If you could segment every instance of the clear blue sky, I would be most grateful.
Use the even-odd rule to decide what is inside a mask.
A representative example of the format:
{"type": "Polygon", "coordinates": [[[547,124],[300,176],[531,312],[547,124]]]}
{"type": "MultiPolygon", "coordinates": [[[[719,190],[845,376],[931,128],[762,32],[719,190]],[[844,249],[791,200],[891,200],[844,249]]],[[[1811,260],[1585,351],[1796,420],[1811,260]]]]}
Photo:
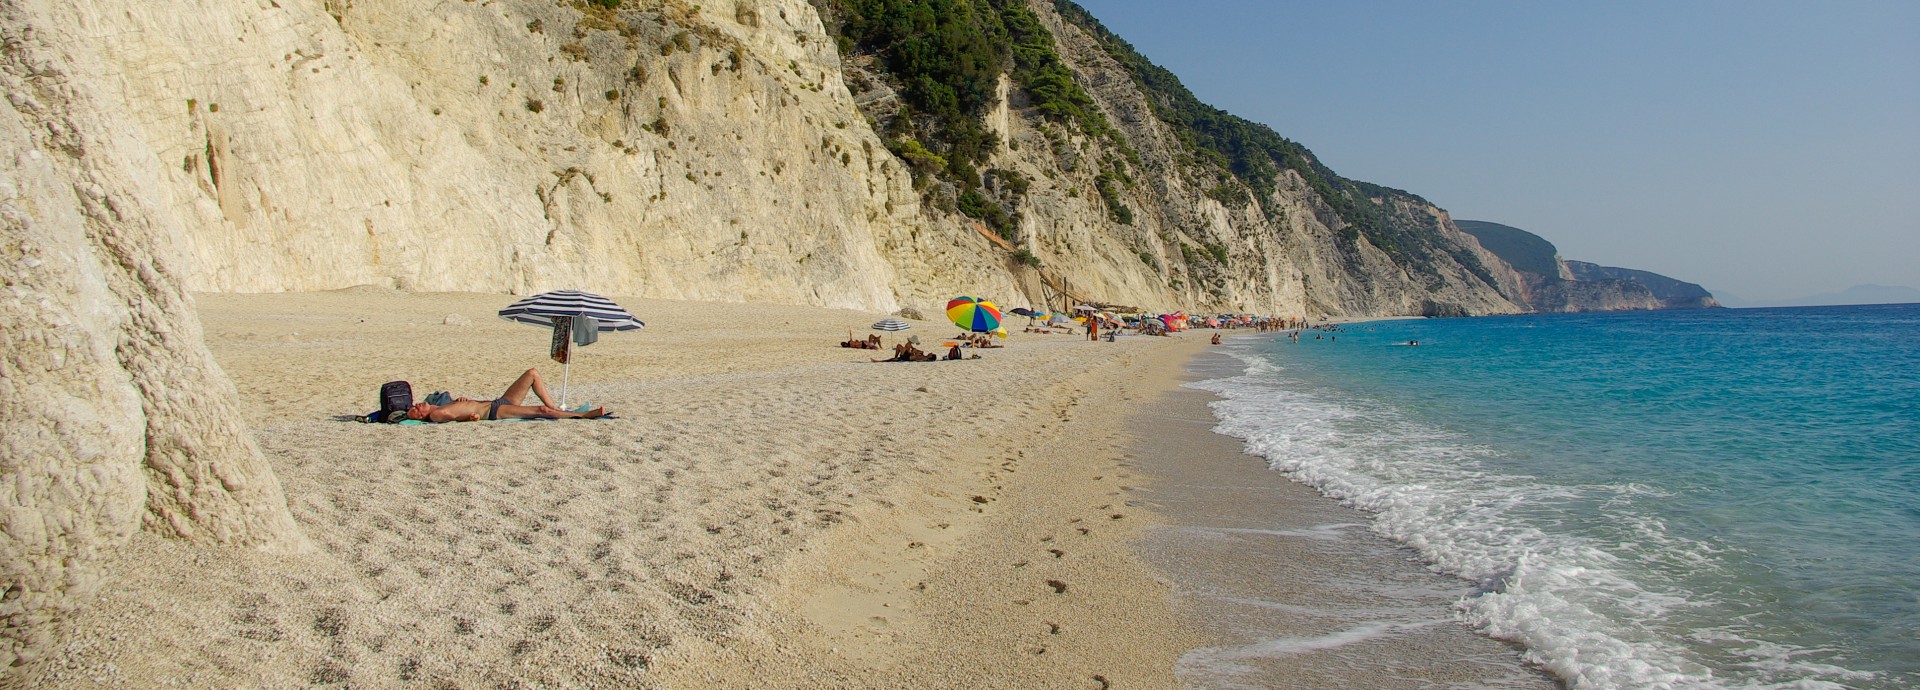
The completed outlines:
{"type": "Polygon", "coordinates": [[[1076,0],[1148,58],[1178,75],[1201,100],[1271,128],[1306,146],[1341,175],[1418,193],[1461,219],[1495,221],[1532,231],[1555,243],[1566,258],[1654,271],[1751,300],[1787,299],[1869,283],[1920,287],[1920,0],[1598,2],[1428,1],[1076,0]]]}

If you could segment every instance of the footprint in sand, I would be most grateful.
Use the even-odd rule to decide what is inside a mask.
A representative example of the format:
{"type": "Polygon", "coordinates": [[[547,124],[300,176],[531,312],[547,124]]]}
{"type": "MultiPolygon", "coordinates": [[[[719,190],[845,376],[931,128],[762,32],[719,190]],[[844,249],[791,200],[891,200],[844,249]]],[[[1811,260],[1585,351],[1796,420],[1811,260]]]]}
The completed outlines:
{"type": "Polygon", "coordinates": [[[1060,558],[1064,557],[1065,553],[1062,549],[1049,549],[1048,552],[1056,558],[1060,558]]]}

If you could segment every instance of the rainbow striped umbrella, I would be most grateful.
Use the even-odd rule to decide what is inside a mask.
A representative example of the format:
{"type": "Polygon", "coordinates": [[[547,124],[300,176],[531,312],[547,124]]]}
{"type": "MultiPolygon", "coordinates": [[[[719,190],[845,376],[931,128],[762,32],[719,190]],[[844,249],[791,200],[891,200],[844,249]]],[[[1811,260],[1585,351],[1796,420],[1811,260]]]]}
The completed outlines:
{"type": "Polygon", "coordinates": [[[961,328],[974,332],[991,332],[1001,328],[1002,315],[996,306],[988,301],[966,296],[961,296],[949,301],[946,310],[947,317],[961,328]]]}

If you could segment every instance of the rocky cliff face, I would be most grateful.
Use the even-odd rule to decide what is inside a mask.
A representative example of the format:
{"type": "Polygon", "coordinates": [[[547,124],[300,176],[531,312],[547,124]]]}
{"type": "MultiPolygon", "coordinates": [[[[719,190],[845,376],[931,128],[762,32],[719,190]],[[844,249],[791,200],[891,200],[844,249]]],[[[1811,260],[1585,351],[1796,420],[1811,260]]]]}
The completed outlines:
{"type": "Polygon", "coordinates": [[[630,3],[620,12],[547,1],[458,3],[170,0],[129,6],[48,6],[41,28],[77,50],[89,80],[151,155],[135,173],[156,183],[166,213],[182,228],[183,269],[191,289],[224,291],[313,290],[373,283],[418,290],[533,291],[567,286],[676,298],[762,300],[890,309],[902,298],[931,298],[959,289],[959,275],[974,289],[1012,290],[1005,272],[970,244],[966,227],[922,214],[903,169],[865,127],[840,81],[837,55],[803,2],[755,2],[703,8],[679,2],[630,3]]]}
{"type": "Polygon", "coordinates": [[[1552,243],[1537,235],[1518,228],[1485,221],[1461,220],[1457,224],[1462,230],[1475,236],[1484,246],[1510,264],[1522,278],[1518,294],[1521,302],[1534,311],[1559,313],[1574,312],[1714,308],[1721,305],[1701,286],[1645,271],[1601,266],[1596,264],[1562,259],[1552,243]]]}
{"type": "MultiPolygon", "coordinates": [[[[1254,189],[1196,163],[1176,132],[1157,116],[1142,89],[1085,28],[1065,20],[1048,2],[1029,3],[1056,40],[1058,52],[1138,157],[1131,165],[1113,142],[1077,132],[1030,109],[1017,94],[1005,101],[993,121],[1006,123],[1001,137],[1008,143],[995,157],[996,166],[1017,169],[1033,182],[1017,239],[1049,267],[1071,278],[1085,293],[1129,304],[1316,315],[1419,314],[1443,305],[1478,314],[1517,311],[1498,288],[1457,261],[1443,261],[1426,272],[1411,270],[1361,236],[1356,238],[1298,173],[1286,171],[1272,188],[1254,189]],[[1129,179],[1118,190],[1118,200],[1132,211],[1132,223],[1117,223],[1099,194],[1100,161],[1112,161],[1129,179]],[[1238,187],[1250,202],[1233,208],[1208,193],[1223,184],[1238,187]]],[[[1495,281],[1518,285],[1518,276],[1456,228],[1442,210],[1415,199],[1389,196],[1369,200],[1405,222],[1428,227],[1436,238],[1501,269],[1495,281]]]]}
{"type": "MultiPolygon", "coordinates": [[[[163,213],[180,228],[181,270],[190,289],[222,291],[314,290],[378,283],[418,290],[534,291],[562,287],[677,298],[779,301],[888,310],[909,303],[927,306],[964,291],[1018,303],[1044,298],[1036,275],[980,237],[962,215],[924,203],[903,163],[885,149],[845,84],[840,56],[811,5],[797,0],[747,0],[700,5],[672,0],[629,0],[616,12],[592,4],[531,0],[422,5],[396,0],[159,1],[126,6],[33,4],[37,29],[71,50],[78,79],[98,86],[102,107],[146,155],[114,173],[150,181],[163,213]]],[[[1126,75],[1080,30],[1043,3],[1034,3],[1070,62],[1140,156],[1120,197],[1141,216],[1131,227],[1111,221],[1093,177],[1113,146],[1046,123],[1011,88],[993,121],[1004,137],[1000,164],[1034,181],[1018,238],[1061,280],[1088,297],[1147,306],[1326,314],[1414,313],[1437,301],[1478,313],[1516,310],[1501,290],[1514,279],[1447,262],[1416,270],[1348,232],[1298,176],[1250,193],[1256,203],[1232,209],[1204,195],[1217,182],[1193,165],[1126,75]]],[[[1430,204],[1373,199],[1466,252],[1479,251],[1430,204]]]]}
{"type": "Polygon", "coordinates": [[[1646,271],[1604,266],[1587,262],[1567,260],[1562,262],[1575,280],[1591,282],[1620,281],[1632,283],[1643,287],[1657,303],[1659,309],[1682,309],[1715,308],[1721,306],[1713,296],[1702,286],[1646,271]]]}
{"type": "Polygon", "coordinates": [[[185,230],[169,211],[164,185],[141,173],[158,169],[147,144],[120,126],[126,114],[92,77],[85,47],[45,23],[54,8],[26,3],[0,5],[0,40],[6,47],[0,78],[7,102],[0,110],[0,220],[0,352],[5,352],[0,373],[0,484],[0,580],[6,588],[0,607],[0,669],[31,660],[48,649],[59,618],[103,584],[98,562],[141,527],[180,538],[281,548],[301,548],[303,542],[288,513],[277,482],[241,427],[233,388],[206,353],[172,241],[185,230]]]}

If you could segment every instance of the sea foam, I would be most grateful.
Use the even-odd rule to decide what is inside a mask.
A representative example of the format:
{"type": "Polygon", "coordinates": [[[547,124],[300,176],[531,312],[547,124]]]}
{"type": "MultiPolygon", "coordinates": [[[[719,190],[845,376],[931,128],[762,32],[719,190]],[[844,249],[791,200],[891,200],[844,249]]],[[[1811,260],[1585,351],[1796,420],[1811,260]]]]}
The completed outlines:
{"type": "MultiPolygon", "coordinates": [[[[1294,479],[1372,515],[1373,531],[1413,548],[1436,569],[1478,584],[1473,593],[1457,602],[1460,616],[1487,635],[1524,644],[1527,658],[1579,688],[1727,687],[1710,669],[1690,659],[1683,646],[1638,624],[1695,603],[1698,595],[1681,588],[1636,582],[1618,556],[1581,538],[1552,534],[1529,523],[1528,509],[1557,501],[1582,500],[1594,494],[1658,493],[1638,486],[1562,487],[1486,470],[1479,459],[1490,452],[1442,429],[1412,421],[1389,406],[1361,399],[1343,399],[1285,380],[1281,368],[1255,355],[1242,355],[1248,367],[1243,375],[1191,384],[1221,397],[1212,405],[1220,422],[1214,431],[1246,440],[1246,449],[1294,479]]],[[[1697,559],[1700,546],[1666,534],[1655,520],[1633,526],[1643,543],[1660,544],[1661,558],[1697,559]]],[[[1220,655],[1275,653],[1309,641],[1278,641],[1273,649],[1213,650],[1220,655]]]]}

